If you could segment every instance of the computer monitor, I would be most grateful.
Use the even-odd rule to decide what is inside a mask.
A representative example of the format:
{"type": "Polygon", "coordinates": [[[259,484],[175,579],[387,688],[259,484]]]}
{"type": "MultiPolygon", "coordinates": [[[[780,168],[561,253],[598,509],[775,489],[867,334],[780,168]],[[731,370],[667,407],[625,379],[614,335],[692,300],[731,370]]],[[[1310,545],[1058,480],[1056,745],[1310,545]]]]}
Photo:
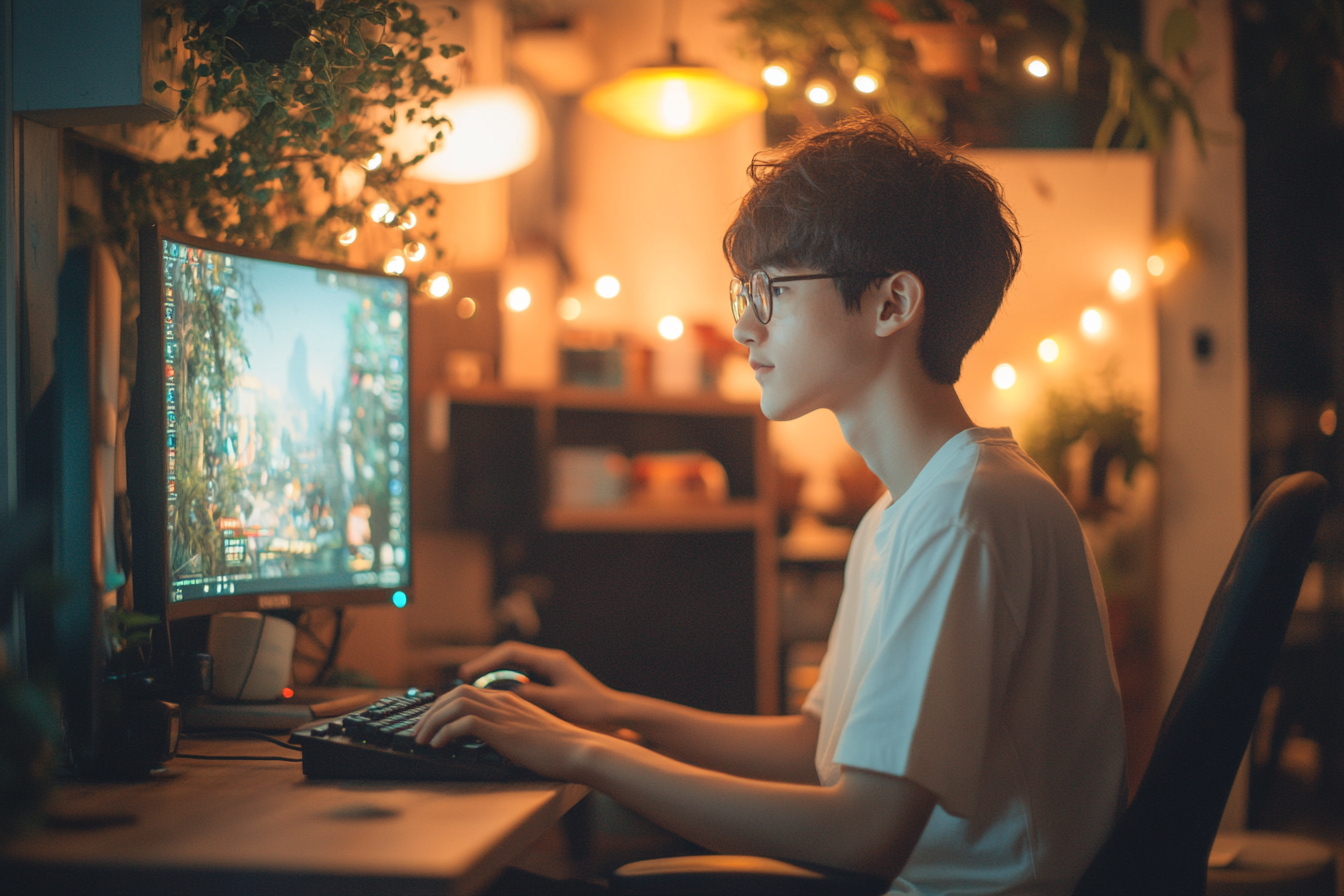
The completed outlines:
{"type": "Polygon", "coordinates": [[[268,610],[390,601],[402,605],[411,582],[410,519],[409,283],[405,278],[286,257],[150,228],[140,233],[141,285],[137,376],[127,437],[127,470],[132,519],[133,599],[136,610],[162,614],[167,619],[238,610],[268,610]]]}

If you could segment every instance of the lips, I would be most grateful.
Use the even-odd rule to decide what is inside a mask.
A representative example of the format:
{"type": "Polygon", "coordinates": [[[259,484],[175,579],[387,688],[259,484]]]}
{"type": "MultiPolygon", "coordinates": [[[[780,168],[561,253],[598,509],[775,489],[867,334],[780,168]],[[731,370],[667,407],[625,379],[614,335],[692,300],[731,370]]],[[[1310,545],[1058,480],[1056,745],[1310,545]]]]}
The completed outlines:
{"type": "Polygon", "coordinates": [[[750,360],[749,363],[754,372],[763,369],[770,369],[773,365],[764,364],[755,360],[750,360]]]}

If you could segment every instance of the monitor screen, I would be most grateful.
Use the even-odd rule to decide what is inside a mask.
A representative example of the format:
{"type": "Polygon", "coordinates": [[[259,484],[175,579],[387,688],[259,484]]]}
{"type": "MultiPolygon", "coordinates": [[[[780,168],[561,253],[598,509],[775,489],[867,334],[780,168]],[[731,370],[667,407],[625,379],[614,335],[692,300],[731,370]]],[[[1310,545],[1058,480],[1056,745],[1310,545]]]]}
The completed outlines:
{"type": "Polygon", "coordinates": [[[173,616],[240,608],[275,608],[345,598],[378,600],[410,584],[408,317],[409,291],[406,279],[266,256],[190,238],[162,235],[142,250],[142,265],[152,251],[159,262],[157,294],[141,306],[155,319],[141,323],[157,327],[151,350],[162,370],[161,382],[151,384],[161,414],[158,498],[162,503],[165,609],[173,616]]]}

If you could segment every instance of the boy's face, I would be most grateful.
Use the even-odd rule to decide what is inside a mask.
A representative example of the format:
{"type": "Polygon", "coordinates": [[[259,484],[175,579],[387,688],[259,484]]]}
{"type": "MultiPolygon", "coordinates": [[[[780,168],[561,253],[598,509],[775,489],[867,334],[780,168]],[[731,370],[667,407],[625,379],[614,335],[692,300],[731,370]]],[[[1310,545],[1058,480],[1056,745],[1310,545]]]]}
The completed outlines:
{"type": "MultiPolygon", "coordinates": [[[[733,338],[750,349],[750,361],[762,390],[761,407],[766,417],[773,420],[791,420],[823,407],[835,410],[855,400],[872,382],[880,366],[881,340],[875,336],[867,311],[873,299],[866,293],[859,314],[847,310],[833,279],[790,281],[773,285],[773,311],[769,323],[763,326],[749,308],[734,327],[733,338]]],[[[771,277],[818,273],[814,270],[767,267],[766,271],[771,277]]]]}

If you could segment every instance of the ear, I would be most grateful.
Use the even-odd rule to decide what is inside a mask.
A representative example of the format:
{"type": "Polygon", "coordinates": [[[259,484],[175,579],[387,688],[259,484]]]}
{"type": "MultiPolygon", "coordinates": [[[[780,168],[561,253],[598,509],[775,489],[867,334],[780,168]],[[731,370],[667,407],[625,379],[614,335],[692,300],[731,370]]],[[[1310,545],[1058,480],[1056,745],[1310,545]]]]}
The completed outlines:
{"type": "Polygon", "coordinates": [[[876,310],[875,335],[885,337],[908,327],[923,312],[924,288],[921,280],[910,271],[902,271],[885,278],[876,288],[876,310]]]}

